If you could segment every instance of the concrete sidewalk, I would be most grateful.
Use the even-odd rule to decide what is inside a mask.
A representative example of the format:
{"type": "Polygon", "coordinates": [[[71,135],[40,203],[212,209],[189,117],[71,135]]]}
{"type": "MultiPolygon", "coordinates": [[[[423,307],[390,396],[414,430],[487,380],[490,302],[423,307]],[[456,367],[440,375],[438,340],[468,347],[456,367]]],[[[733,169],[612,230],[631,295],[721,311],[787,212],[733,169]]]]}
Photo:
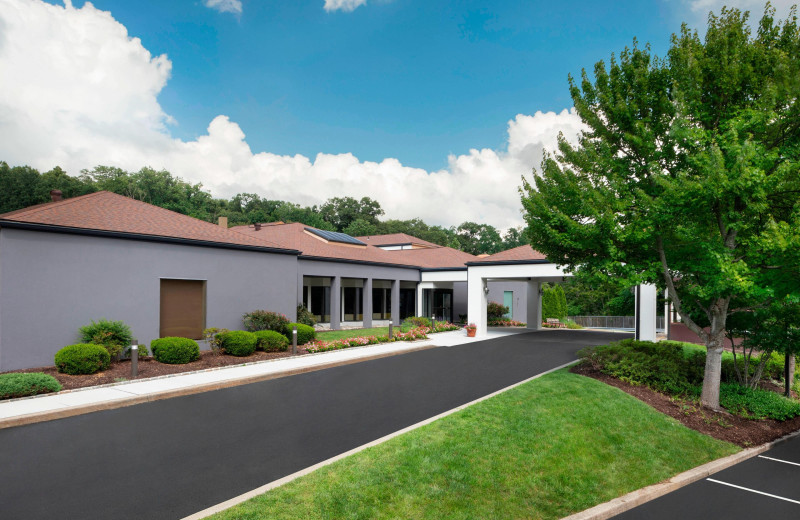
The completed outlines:
{"type": "Polygon", "coordinates": [[[492,328],[485,337],[468,338],[463,330],[432,334],[429,339],[412,342],[399,342],[366,346],[219,368],[93,387],[0,402],[0,429],[136,404],[272,379],[347,364],[437,347],[449,347],[530,331],[522,329],[492,328]]]}

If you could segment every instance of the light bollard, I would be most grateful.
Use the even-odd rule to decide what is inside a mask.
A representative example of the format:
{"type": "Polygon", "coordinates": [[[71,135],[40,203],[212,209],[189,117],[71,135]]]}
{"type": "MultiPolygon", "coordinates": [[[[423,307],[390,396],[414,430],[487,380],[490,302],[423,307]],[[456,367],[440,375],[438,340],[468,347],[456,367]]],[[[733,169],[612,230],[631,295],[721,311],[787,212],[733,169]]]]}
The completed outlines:
{"type": "Polygon", "coordinates": [[[138,341],[134,338],[131,345],[130,349],[131,363],[131,377],[133,378],[137,377],[138,371],[138,341]]]}
{"type": "Polygon", "coordinates": [[[389,325],[389,329],[388,338],[391,340],[393,337],[393,325],[391,322],[389,325]]]}
{"type": "Polygon", "coordinates": [[[295,355],[297,354],[297,327],[295,326],[293,327],[292,336],[292,354],[295,355]]]}

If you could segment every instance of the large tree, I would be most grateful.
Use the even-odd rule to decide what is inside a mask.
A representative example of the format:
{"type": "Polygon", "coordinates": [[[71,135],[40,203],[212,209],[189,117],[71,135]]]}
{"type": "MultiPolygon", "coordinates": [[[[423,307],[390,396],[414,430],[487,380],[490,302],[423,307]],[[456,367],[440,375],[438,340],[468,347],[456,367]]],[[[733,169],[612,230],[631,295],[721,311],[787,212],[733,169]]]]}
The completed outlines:
{"type": "Polygon", "coordinates": [[[721,360],[727,317],[734,301],[768,300],[774,296],[773,276],[764,276],[772,262],[764,254],[763,243],[781,239],[790,226],[782,226],[781,205],[796,208],[800,186],[800,39],[794,11],[786,22],[774,23],[774,10],[768,4],[755,35],[750,30],[747,13],[723,8],[719,16],[710,15],[704,39],[685,25],[673,36],[667,59],[659,59],[636,43],[606,63],[596,63],[593,78],[584,70],[580,82],[570,79],[570,89],[576,110],[586,127],[575,146],[561,136],[556,156],[546,156],[533,184],[523,179],[522,195],[531,242],[548,257],[572,269],[580,268],[623,278],[631,284],[646,282],[663,285],[686,325],[703,339],[708,350],[701,400],[704,405],[718,409],[721,360]]]}

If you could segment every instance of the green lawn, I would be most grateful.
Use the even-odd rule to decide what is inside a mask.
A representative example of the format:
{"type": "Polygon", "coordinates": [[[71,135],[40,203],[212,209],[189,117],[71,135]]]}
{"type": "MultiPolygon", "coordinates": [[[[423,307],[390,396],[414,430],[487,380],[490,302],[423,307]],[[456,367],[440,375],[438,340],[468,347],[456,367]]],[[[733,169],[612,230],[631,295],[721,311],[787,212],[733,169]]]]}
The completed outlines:
{"type": "MultiPolygon", "coordinates": [[[[331,341],[346,338],[364,336],[383,336],[388,335],[388,327],[377,327],[377,328],[342,330],[336,330],[320,332],[316,334],[318,340],[327,341],[331,341]]],[[[399,327],[395,327],[395,330],[399,331],[399,327]]]]}
{"type": "Polygon", "coordinates": [[[738,451],[737,447],[694,432],[619,390],[599,382],[561,370],[538,379],[421,428],[337,462],[211,518],[219,519],[255,519],[488,518],[559,518],[654,483],[701,464],[738,451]]]}

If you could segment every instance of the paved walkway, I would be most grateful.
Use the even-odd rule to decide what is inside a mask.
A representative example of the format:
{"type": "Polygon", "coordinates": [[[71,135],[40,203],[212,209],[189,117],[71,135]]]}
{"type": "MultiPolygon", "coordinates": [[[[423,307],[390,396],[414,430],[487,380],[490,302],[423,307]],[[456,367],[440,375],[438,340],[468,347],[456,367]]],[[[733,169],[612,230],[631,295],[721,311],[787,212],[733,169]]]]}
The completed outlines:
{"type": "Polygon", "coordinates": [[[631,336],[578,330],[560,330],[511,335],[484,341],[478,340],[451,348],[433,348],[207,392],[0,430],[0,501],[3,520],[67,518],[94,519],[174,519],[183,518],[492,393],[574,360],[579,349],[631,336]]]}
{"type": "Polygon", "coordinates": [[[485,338],[468,338],[463,330],[432,334],[430,339],[412,342],[401,342],[352,348],[309,355],[265,361],[241,365],[148,379],[62,392],[55,394],[0,402],[0,428],[59,418],[170,397],[174,397],[305,372],[328,367],[393,355],[436,346],[452,346],[527,332],[528,329],[492,328],[485,338]]]}

